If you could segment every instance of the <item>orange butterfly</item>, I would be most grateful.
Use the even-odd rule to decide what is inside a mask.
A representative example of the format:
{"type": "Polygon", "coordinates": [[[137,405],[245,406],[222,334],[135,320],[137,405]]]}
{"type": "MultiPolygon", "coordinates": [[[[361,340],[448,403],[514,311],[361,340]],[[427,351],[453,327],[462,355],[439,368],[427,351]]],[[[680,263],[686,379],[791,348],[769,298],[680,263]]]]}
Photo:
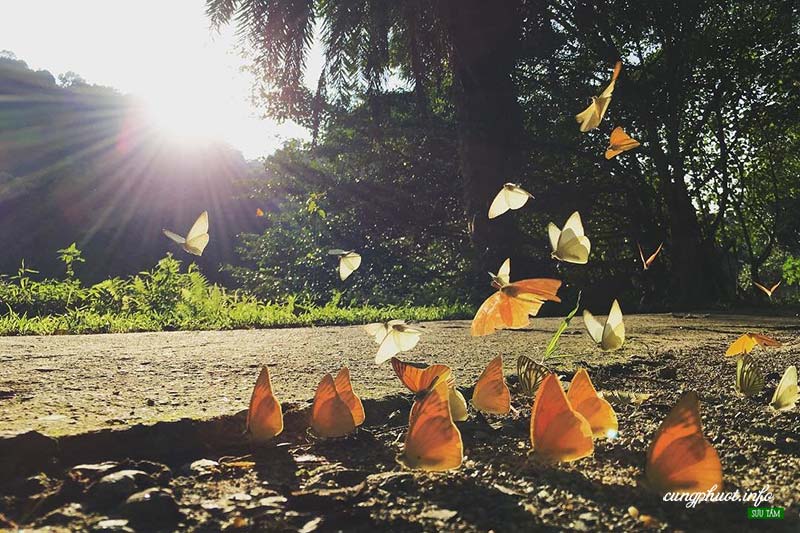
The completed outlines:
{"type": "Polygon", "coordinates": [[[535,455],[543,460],[548,462],[573,461],[593,454],[592,430],[588,421],[571,406],[556,375],[550,373],[543,381],[538,389],[534,402],[530,425],[530,437],[535,455]]]}
{"type": "Polygon", "coordinates": [[[429,388],[436,379],[447,382],[449,389],[449,400],[452,417],[456,421],[465,421],[468,416],[466,402],[463,396],[455,386],[451,370],[448,366],[439,364],[429,366],[424,364],[407,362],[392,357],[391,364],[396,375],[411,392],[418,393],[429,388]]]}
{"type": "Polygon", "coordinates": [[[754,281],[754,285],[765,293],[771,301],[774,292],[781,284],[783,280],[779,280],[778,282],[769,289],[759,283],[754,281]]]}
{"type": "Polygon", "coordinates": [[[350,373],[348,367],[342,367],[334,380],[334,384],[337,392],[342,400],[348,407],[351,412],[355,425],[359,426],[365,421],[365,414],[362,402],[354,393],[350,379],[350,373]]]}
{"type": "Polygon", "coordinates": [[[703,492],[709,490],[722,490],[722,469],[719,457],[713,446],[704,438],[699,413],[699,402],[696,392],[690,391],[683,394],[659,428],[653,441],[648,449],[645,470],[647,486],[658,493],[675,492],[703,492]]]}
{"type": "Polygon", "coordinates": [[[337,390],[335,382],[330,374],[326,374],[318,386],[313,403],[311,417],[311,427],[316,435],[326,438],[343,436],[355,430],[356,426],[353,413],[350,407],[342,398],[337,390]]]}
{"type": "Polygon", "coordinates": [[[262,217],[266,214],[264,212],[261,208],[257,208],[256,211],[256,216],[258,217],[262,217]]]}
{"type": "Polygon", "coordinates": [[[472,403],[476,409],[488,413],[500,415],[504,415],[510,413],[510,392],[505,382],[503,375],[503,363],[502,356],[497,356],[488,364],[475,385],[472,399],[472,403]]]}
{"type": "Polygon", "coordinates": [[[745,333],[730,345],[725,354],[725,356],[735,356],[751,352],[757,344],[763,347],[779,347],[783,345],[780,342],[770,337],[759,334],[749,333],[745,333]]]}
{"type": "Polygon", "coordinates": [[[521,328],[529,325],[529,316],[536,315],[545,301],[561,302],[556,294],[562,282],[554,279],[541,278],[521,280],[513,283],[506,282],[503,276],[492,275],[492,286],[499,290],[485,300],[477,312],[472,322],[471,331],[471,336],[481,336],[493,333],[497,330],[507,328],[521,328]]]}
{"type": "Polygon", "coordinates": [[[569,402],[575,410],[586,418],[595,437],[602,437],[615,438],[618,432],[618,422],[616,414],[609,402],[599,396],[590,379],[586,370],[581,367],[575,374],[571,382],[567,395],[569,402]]]}
{"type": "Polygon", "coordinates": [[[605,158],[608,160],[616,156],[625,151],[633,149],[640,146],[640,142],[639,142],[627,135],[621,127],[617,126],[611,133],[609,145],[605,153],[605,158]]]}
{"type": "Polygon", "coordinates": [[[267,442],[282,432],[284,428],[283,417],[281,406],[273,394],[269,372],[266,366],[262,367],[251,396],[246,422],[246,427],[254,442],[259,443],[267,442]]]}
{"type": "Polygon", "coordinates": [[[458,468],[463,460],[463,445],[460,432],[454,423],[450,412],[447,383],[436,378],[430,388],[420,392],[412,407],[409,419],[409,427],[405,440],[403,454],[397,458],[407,468],[431,471],[441,471],[458,468]]]}
{"type": "Polygon", "coordinates": [[[655,251],[655,252],[646,259],[645,258],[641,245],[638,242],[637,244],[639,251],[644,270],[648,270],[662,249],[663,245],[663,241],[655,251]]]}

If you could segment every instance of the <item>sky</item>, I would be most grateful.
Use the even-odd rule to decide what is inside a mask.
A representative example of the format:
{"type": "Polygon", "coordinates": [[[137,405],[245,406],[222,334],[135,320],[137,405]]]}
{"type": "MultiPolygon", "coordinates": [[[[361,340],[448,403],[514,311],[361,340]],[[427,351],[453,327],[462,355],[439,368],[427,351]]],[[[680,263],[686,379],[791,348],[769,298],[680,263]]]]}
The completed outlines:
{"type": "MultiPolygon", "coordinates": [[[[293,123],[278,124],[274,121],[259,118],[250,100],[252,77],[241,69],[248,61],[243,59],[232,27],[223,28],[219,33],[211,30],[205,15],[205,0],[138,0],[134,2],[119,0],[0,0],[0,50],[9,50],[35,70],[46,69],[55,76],[68,71],[76,72],[89,83],[113,87],[126,94],[133,94],[145,102],[156,122],[164,131],[184,140],[217,138],[239,150],[249,159],[270,154],[289,138],[308,138],[308,131],[293,123]]],[[[308,61],[307,82],[313,88],[322,65],[322,52],[315,46],[308,61]]]]}

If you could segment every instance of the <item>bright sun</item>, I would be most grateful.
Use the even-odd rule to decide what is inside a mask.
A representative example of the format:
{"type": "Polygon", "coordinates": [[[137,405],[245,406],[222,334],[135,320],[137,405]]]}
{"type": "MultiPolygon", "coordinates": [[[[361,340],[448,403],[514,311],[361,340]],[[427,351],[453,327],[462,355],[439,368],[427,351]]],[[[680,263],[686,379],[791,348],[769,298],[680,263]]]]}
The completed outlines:
{"type": "MultiPolygon", "coordinates": [[[[213,140],[225,140],[226,133],[224,119],[220,120],[220,114],[225,115],[225,110],[213,97],[203,96],[198,93],[179,94],[170,91],[154,95],[148,95],[145,99],[145,106],[149,121],[162,133],[173,141],[187,144],[191,144],[213,140]]],[[[236,113],[237,109],[227,109],[228,115],[236,113]]]]}

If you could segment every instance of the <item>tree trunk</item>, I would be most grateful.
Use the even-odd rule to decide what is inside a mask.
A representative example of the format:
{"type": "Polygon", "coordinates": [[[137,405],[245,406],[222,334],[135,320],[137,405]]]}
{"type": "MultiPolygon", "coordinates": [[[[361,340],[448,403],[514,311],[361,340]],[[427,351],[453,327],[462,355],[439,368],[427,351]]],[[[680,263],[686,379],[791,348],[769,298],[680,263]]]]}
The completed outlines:
{"type": "Polygon", "coordinates": [[[443,0],[442,5],[444,19],[447,23],[452,52],[451,58],[456,114],[458,126],[460,167],[463,183],[464,205],[475,251],[474,274],[488,282],[486,271],[495,272],[505,258],[514,256],[517,230],[509,213],[492,220],[488,220],[488,207],[505,182],[519,182],[523,158],[524,130],[522,111],[517,99],[517,91],[512,79],[512,73],[520,51],[521,17],[519,0],[488,2],[484,0],[443,0]]]}

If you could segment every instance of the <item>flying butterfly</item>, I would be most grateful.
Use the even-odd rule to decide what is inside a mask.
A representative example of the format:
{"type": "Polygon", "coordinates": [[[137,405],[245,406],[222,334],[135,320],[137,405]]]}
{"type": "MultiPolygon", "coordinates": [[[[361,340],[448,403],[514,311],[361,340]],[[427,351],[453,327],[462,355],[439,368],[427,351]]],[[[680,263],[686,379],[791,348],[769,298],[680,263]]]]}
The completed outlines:
{"type": "Polygon", "coordinates": [[[273,393],[269,372],[266,366],[263,365],[251,395],[246,421],[247,431],[255,443],[265,443],[281,433],[284,428],[283,416],[281,406],[275,397],[273,393]]]}
{"type": "Polygon", "coordinates": [[[594,437],[600,437],[615,438],[618,433],[618,422],[616,414],[609,402],[599,395],[593,385],[586,370],[581,367],[575,374],[570,384],[567,394],[567,398],[574,409],[586,418],[591,427],[594,437]]]}
{"type": "Polygon", "coordinates": [[[496,274],[490,272],[489,274],[492,279],[492,286],[498,289],[510,283],[510,258],[507,258],[503,263],[500,268],[496,274]]]}
{"type": "Polygon", "coordinates": [[[588,132],[598,127],[604,116],[608,108],[615,87],[615,83],[621,71],[622,67],[621,61],[617,61],[614,67],[612,78],[609,84],[598,97],[593,96],[592,101],[587,108],[575,117],[580,126],[580,132],[588,132]]]}
{"type": "Polygon", "coordinates": [[[759,393],[765,387],[765,380],[762,372],[754,358],[749,354],[743,354],[737,361],[735,388],[736,392],[747,397],[753,396],[759,393]]]}
{"type": "Polygon", "coordinates": [[[584,229],[580,215],[576,210],[568,219],[561,230],[552,222],[548,224],[548,233],[550,242],[552,249],[551,257],[555,258],[561,261],[579,264],[587,264],[591,249],[591,243],[584,233],[584,229]]]}
{"type": "Polygon", "coordinates": [[[342,398],[336,388],[335,382],[331,374],[326,374],[319,384],[315,395],[311,413],[311,428],[318,437],[330,438],[343,436],[355,430],[356,426],[352,410],[342,398]]]}
{"type": "Polygon", "coordinates": [[[535,457],[545,462],[573,461],[593,454],[592,430],[589,422],[571,406],[556,375],[550,373],[543,381],[537,392],[533,405],[530,426],[530,438],[535,457]]]}
{"type": "Polygon", "coordinates": [[[611,133],[610,138],[609,145],[605,153],[605,159],[608,160],[624,152],[640,146],[640,142],[627,135],[621,127],[617,126],[611,133]]]}
{"type": "Polygon", "coordinates": [[[780,347],[782,344],[778,341],[770,337],[764,335],[752,333],[745,333],[730,345],[726,351],[725,356],[736,356],[749,353],[758,345],[764,347],[780,347]]]}
{"type": "Polygon", "coordinates": [[[780,280],[769,289],[763,285],[759,283],[754,281],[753,284],[759,289],[765,293],[769,298],[771,300],[774,293],[781,284],[783,280],[780,280]]]}
{"type": "Polygon", "coordinates": [[[637,243],[638,248],[644,271],[648,270],[658,255],[661,251],[663,246],[663,241],[653,253],[646,259],[643,251],[641,245],[637,243]]]}
{"type": "Polygon", "coordinates": [[[405,439],[403,453],[398,457],[398,461],[408,468],[430,471],[443,471],[458,468],[463,460],[463,445],[461,435],[452,418],[448,398],[449,394],[447,383],[436,378],[430,387],[420,392],[412,407],[409,419],[409,426],[405,439]]]}
{"type": "Polygon", "coordinates": [[[360,267],[362,260],[361,255],[353,251],[347,251],[339,249],[330,249],[327,254],[337,256],[339,260],[339,265],[338,269],[340,280],[344,281],[356,270],[360,267]]]}
{"type": "Polygon", "coordinates": [[[517,360],[517,372],[520,388],[522,393],[528,396],[534,396],[545,377],[551,373],[548,368],[525,355],[520,355],[517,360]]]}
{"type": "Polygon", "coordinates": [[[426,390],[438,379],[447,383],[449,388],[449,400],[452,417],[456,421],[466,420],[468,416],[466,400],[455,386],[451,370],[448,366],[439,364],[427,365],[420,363],[404,362],[392,356],[391,361],[392,368],[399,379],[410,391],[416,394],[426,390]]]}
{"type": "Polygon", "coordinates": [[[592,339],[600,346],[602,350],[611,351],[618,349],[623,345],[625,338],[625,328],[622,313],[618,301],[615,299],[612,304],[609,314],[603,326],[587,309],[583,311],[584,324],[592,339]]]}
{"type": "Polygon", "coordinates": [[[722,469],[719,457],[715,449],[704,437],[699,412],[699,401],[696,393],[692,391],[685,392],[660,426],[647,452],[645,471],[647,487],[660,494],[671,492],[704,492],[709,490],[718,491],[722,489],[722,469]]]}
{"type": "Polygon", "coordinates": [[[365,330],[379,345],[379,349],[376,355],[375,360],[376,364],[381,364],[390,359],[398,353],[402,351],[407,351],[413,349],[419,341],[421,335],[421,331],[408,325],[402,320],[391,320],[384,323],[369,324],[364,326],[365,330]]]}
{"type": "Polygon", "coordinates": [[[503,415],[510,413],[510,392],[505,382],[503,375],[503,363],[502,356],[499,355],[491,360],[479,378],[474,388],[472,399],[472,404],[477,410],[492,414],[503,415]]]}
{"type": "Polygon", "coordinates": [[[181,246],[183,250],[192,255],[201,256],[209,241],[208,231],[209,227],[208,215],[207,211],[203,211],[192,226],[185,238],[167,229],[162,230],[165,236],[181,246]]]}
{"type": "Polygon", "coordinates": [[[786,369],[774,393],[770,403],[770,407],[777,411],[792,409],[800,398],[798,390],[798,375],[797,368],[792,365],[786,369]]]}
{"type": "Polygon", "coordinates": [[[259,217],[263,217],[265,216],[265,212],[260,208],[257,208],[256,211],[256,216],[259,217]]]}
{"type": "Polygon", "coordinates": [[[531,194],[518,185],[511,183],[505,183],[500,191],[496,196],[490,206],[488,214],[489,219],[493,219],[505,213],[510,210],[515,210],[519,209],[525,205],[529,198],[534,198],[531,194]]]}

